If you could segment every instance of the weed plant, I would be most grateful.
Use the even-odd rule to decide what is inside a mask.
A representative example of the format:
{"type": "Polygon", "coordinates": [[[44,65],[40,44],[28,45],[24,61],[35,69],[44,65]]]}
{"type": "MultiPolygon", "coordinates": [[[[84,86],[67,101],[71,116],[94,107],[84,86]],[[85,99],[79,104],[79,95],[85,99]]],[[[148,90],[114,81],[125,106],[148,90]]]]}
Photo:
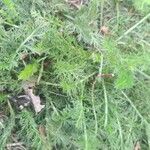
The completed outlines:
{"type": "Polygon", "coordinates": [[[150,149],[150,53],[150,4],[149,0],[95,0],[87,1],[86,4],[79,5],[79,8],[72,6],[66,0],[1,0],[0,3],[0,150],[8,149],[7,145],[14,142],[14,135],[17,142],[23,142],[22,148],[29,150],[49,150],[53,149],[60,150],[74,150],[78,149],[85,150],[133,150],[137,142],[139,142],[142,150],[146,150],[150,149]],[[45,104],[45,108],[37,116],[33,108],[29,108],[19,111],[13,106],[9,97],[23,93],[22,84],[25,81],[32,82],[33,78],[36,83],[35,90],[37,95],[40,95],[43,104],[45,104]],[[107,29],[107,31],[101,31],[102,27],[107,29]]]}

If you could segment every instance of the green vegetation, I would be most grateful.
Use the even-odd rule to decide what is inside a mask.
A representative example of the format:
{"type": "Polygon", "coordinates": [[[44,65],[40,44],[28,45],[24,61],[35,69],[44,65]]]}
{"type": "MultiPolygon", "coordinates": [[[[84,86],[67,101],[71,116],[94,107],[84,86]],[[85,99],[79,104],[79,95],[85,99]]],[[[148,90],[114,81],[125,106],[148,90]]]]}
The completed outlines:
{"type": "Polygon", "coordinates": [[[49,150],[53,149],[64,150],[74,150],[78,149],[85,150],[134,150],[138,141],[142,150],[146,150],[150,149],[150,53],[150,0],[85,0],[86,3],[75,5],[73,1],[57,0],[1,0],[0,3],[0,108],[0,150],[16,147],[29,150],[49,150]],[[24,82],[35,83],[34,92],[40,96],[42,103],[46,106],[40,113],[36,114],[33,105],[22,110],[17,108],[12,100],[12,96],[17,96],[25,94],[23,87],[24,82]],[[17,142],[20,144],[14,146],[17,142]]]}

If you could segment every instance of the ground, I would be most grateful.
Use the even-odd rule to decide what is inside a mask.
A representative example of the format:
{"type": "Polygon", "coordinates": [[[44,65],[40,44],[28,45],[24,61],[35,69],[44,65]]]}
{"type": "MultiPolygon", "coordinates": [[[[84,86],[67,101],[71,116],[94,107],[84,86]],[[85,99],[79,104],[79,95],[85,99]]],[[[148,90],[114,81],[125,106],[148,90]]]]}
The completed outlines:
{"type": "Polygon", "coordinates": [[[0,6],[0,104],[0,149],[43,150],[74,150],[78,149],[89,150],[150,150],[150,41],[150,0],[47,0],[0,0],[0,6]]]}

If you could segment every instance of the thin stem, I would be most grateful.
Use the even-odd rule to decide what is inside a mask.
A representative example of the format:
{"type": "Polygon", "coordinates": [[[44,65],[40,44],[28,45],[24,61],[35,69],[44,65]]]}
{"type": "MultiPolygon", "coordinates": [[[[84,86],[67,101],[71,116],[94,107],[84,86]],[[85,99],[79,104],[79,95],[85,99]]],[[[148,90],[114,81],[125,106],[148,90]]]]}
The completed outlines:
{"type": "Polygon", "coordinates": [[[52,92],[54,91],[50,91],[48,92],[54,95],[62,97],[66,97],[67,99],[68,96],[58,93],[52,92]]]}
{"type": "MultiPolygon", "coordinates": [[[[101,58],[99,68],[99,75],[101,76],[102,75],[103,65],[103,58],[104,60],[102,52],[99,51],[101,55],[101,58]]],[[[97,78],[100,80],[101,82],[101,78],[97,78]]]]}
{"type": "Polygon", "coordinates": [[[51,100],[50,102],[54,111],[58,116],[59,114],[55,106],[51,100]]]}
{"type": "Polygon", "coordinates": [[[78,82],[76,83],[78,84],[83,82],[87,80],[91,77],[95,75],[96,73],[97,72],[93,72],[93,73],[87,76],[78,82]]]}
{"type": "Polygon", "coordinates": [[[43,72],[43,65],[44,61],[42,61],[41,64],[41,66],[39,74],[37,81],[37,84],[38,86],[41,79],[43,72]]]}
{"type": "Polygon", "coordinates": [[[142,23],[147,19],[150,17],[150,13],[144,17],[138,22],[124,33],[124,34],[117,39],[117,42],[121,40],[123,38],[128,34],[142,23]]]}
{"type": "Polygon", "coordinates": [[[8,22],[4,21],[3,23],[10,26],[17,28],[19,28],[19,26],[12,24],[8,22]]]}
{"type": "Polygon", "coordinates": [[[149,124],[148,122],[141,114],[134,104],[129,98],[126,94],[126,92],[125,94],[122,90],[122,93],[126,99],[130,104],[136,112],[139,117],[146,123],[149,124]]]}
{"type": "Polygon", "coordinates": [[[107,92],[106,87],[104,81],[102,82],[103,86],[104,95],[105,105],[105,118],[104,127],[106,128],[108,121],[108,103],[107,92]]]}
{"type": "Polygon", "coordinates": [[[122,128],[119,120],[118,115],[116,115],[117,121],[119,128],[119,132],[121,143],[121,149],[123,149],[123,141],[122,128]]]}
{"type": "Polygon", "coordinates": [[[88,150],[88,139],[86,126],[85,122],[83,122],[84,130],[85,143],[85,150],[88,150]]]}
{"type": "Polygon", "coordinates": [[[34,34],[42,27],[40,26],[35,29],[33,31],[20,45],[16,50],[16,51],[12,59],[13,61],[15,58],[18,54],[22,47],[32,38],[33,38],[34,34]]]}
{"type": "Polygon", "coordinates": [[[94,114],[95,122],[95,135],[97,135],[98,129],[97,116],[94,103],[94,92],[96,81],[96,79],[92,85],[92,90],[91,95],[92,99],[91,97],[92,101],[93,113],[94,114]]]}
{"type": "Polygon", "coordinates": [[[150,76],[143,72],[144,71],[138,70],[137,70],[139,73],[148,79],[150,79],[150,76]]]}
{"type": "Polygon", "coordinates": [[[39,83],[46,85],[52,86],[61,87],[60,84],[53,83],[42,81],[39,83]]]}
{"type": "Polygon", "coordinates": [[[101,59],[99,69],[99,74],[101,75],[102,74],[103,64],[103,54],[101,52],[101,59]]]}
{"type": "Polygon", "coordinates": [[[24,47],[24,44],[30,40],[39,29],[40,28],[42,27],[40,26],[34,30],[33,31],[20,45],[17,49],[16,52],[16,56],[22,47],[23,45],[24,47]]]}
{"type": "Polygon", "coordinates": [[[88,150],[88,137],[87,130],[85,117],[83,105],[84,89],[85,88],[82,88],[81,93],[81,99],[80,97],[81,101],[81,105],[82,109],[81,108],[83,115],[83,125],[84,131],[85,145],[85,150],[88,150]]]}
{"type": "Polygon", "coordinates": [[[100,21],[100,25],[102,28],[103,24],[103,17],[104,5],[104,0],[101,0],[101,10],[100,21]]]}
{"type": "Polygon", "coordinates": [[[119,1],[117,0],[116,5],[117,17],[117,30],[119,26],[119,19],[120,15],[119,10],[119,1]]]}

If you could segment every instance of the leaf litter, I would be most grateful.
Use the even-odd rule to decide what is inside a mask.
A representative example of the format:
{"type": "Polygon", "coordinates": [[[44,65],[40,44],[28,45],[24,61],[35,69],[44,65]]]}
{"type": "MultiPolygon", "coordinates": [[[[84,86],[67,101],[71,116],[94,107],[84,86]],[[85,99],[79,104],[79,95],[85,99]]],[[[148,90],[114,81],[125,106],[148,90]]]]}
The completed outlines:
{"type": "Polygon", "coordinates": [[[137,141],[134,147],[134,150],[141,150],[141,146],[139,141],[137,141]]]}
{"type": "Polygon", "coordinates": [[[34,109],[36,113],[36,114],[40,112],[45,106],[46,105],[42,105],[41,102],[41,98],[33,93],[33,90],[35,86],[35,82],[37,82],[33,79],[26,81],[23,82],[22,86],[27,96],[28,95],[29,96],[33,105],[34,109]]]}
{"type": "Polygon", "coordinates": [[[66,1],[69,5],[74,7],[78,9],[80,9],[81,6],[88,3],[88,0],[66,0],[66,1]]]}
{"type": "Polygon", "coordinates": [[[24,94],[16,95],[18,96],[12,97],[10,99],[12,103],[13,101],[13,103],[17,109],[21,110],[32,105],[34,109],[36,114],[37,114],[46,106],[41,104],[41,100],[40,96],[34,94],[35,82],[37,82],[33,79],[29,79],[31,80],[23,81],[22,83],[22,87],[24,91],[24,94]]]}
{"type": "Polygon", "coordinates": [[[100,32],[104,35],[109,35],[110,33],[109,28],[107,26],[103,26],[100,28],[100,32]]]}
{"type": "Polygon", "coordinates": [[[32,103],[35,110],[36,114],[40,112],[45,106],[46,105],[41,105],[41,101],[40,97],[33,94],[33,89],[31,88],[32,89],[28,88],[27,92],[26,90],[27,95],[31,98],[32,103]]]}

